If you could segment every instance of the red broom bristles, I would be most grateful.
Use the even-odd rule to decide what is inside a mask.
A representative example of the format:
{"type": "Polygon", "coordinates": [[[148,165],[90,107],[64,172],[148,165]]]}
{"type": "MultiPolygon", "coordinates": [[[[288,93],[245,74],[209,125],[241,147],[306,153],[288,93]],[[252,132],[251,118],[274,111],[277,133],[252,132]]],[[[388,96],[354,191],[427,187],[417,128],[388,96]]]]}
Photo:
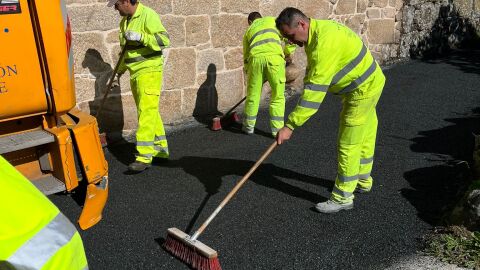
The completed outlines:
{"type": "Polygon", "coordinates": [[[172,237],[168,235],[164,244],[164,248],[168,251],[173,255],[178,258],[185,263],[189,265],[194,269],[203,270],[221,270],[220,263],[218,257],[212,258],[208,258],[197,252],[191,247],[172,237]]]}

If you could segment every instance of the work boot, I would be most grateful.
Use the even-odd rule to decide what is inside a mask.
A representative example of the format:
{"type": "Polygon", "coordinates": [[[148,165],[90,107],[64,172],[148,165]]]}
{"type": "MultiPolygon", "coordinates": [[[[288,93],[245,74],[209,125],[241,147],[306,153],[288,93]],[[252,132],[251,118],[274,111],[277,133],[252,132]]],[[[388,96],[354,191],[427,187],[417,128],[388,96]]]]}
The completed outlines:
{"type": "Polygon", "coordinates": [[[353,208],[353,202],[347,203],[339,203],[332,200],[328,200],[328,201],[316,204],[315,208],[318,212],[325,213],[335,213],[342,210],[348,210],[353,208]]]}
{"type": "Polygon", "coordinates": [[[129,171],[137,172],[141,172],[145,170],[151,166],[151,164],[150,163],[146,163],[138,161],[135,161],[129,165],[128,168],[129,171]]]}
{"type": "Polygon", "coordinates": [[[254,133],[254,130],[246,127],[247,126],[242,126],[242,132],[248,135],[250,135],[254,133]]]}

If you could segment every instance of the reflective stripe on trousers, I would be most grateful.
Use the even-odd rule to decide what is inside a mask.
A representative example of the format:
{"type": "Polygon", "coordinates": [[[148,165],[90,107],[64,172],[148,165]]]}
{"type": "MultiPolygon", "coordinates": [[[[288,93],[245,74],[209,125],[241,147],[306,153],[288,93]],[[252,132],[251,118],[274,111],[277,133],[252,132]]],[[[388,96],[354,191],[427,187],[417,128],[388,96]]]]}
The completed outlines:
{"type": "Polygon", "coordinates": [[[270,123],[272,134],[276,134],[277,131],[284,126],[284,122],[285,98],[284,94],[285,86],[285,63],[283,57],[274,55],[275,56],[255,57],[252,58],[248,65],[248,76],[247,97],[245,103],[243,126],[250,130],[253,130],[255,126],[259,107],[262,88],[264,82],[268,81],[272,89],[269,109],[270,119],[270,123]]]}
{"type": "MultiPolygon", "coordinates": [[[[0,268],[10,269],[10,266],[17,270],[43,269],[46,264],[53,264],[52,259],[57,254],[66,246],[70,244],[74,240],[76,245],[82,245],[81,249],[74,250],[83,250],[83,245],[75,227],[61,212],[55,218],[31,238],[4,262],[0,262],[0,268]],[[78,237],[74,238],[75,234],[78,237]]],[[[59,262],[55,265],[66,267],[69,269],[88,269],[87,262],[84,254],[80,254],[72,250],[71,253],[78,258],[69,261],[66,254],[60,258],[55,259],[59,262]]]]}
{"type": "Polygon", "coordinates": [[[352,201],[354,197],[353,193],[358,184],[361,188],[370,188],[373,180],[370,175],[372,168],[378,122],[376,111],[376,105],[382,92],[384,81],[378,80],[375,85],[370,86],[372,91],[376,92],[372,97],[354,100],[344,96],[343,107],[340,118],[340,123],[338,139],[338,170],[334,188],[332,192],[332,199],[336,201],[344,203],[352,201]]]}
{"type": "Polygon", "coordinates": [[[138,154],[135,160],[146,163],[151,163],[153,157],[168,158],[169,154],[168,149],[168,145],[162,120],[159,111],[159,101],[161,89],[162,77],[162,72],[149,72],[151,73],[140,74],[131,80],[131,88],[137,106],[138,128],[136,134],[136,138],[137,142],[136,147],[138,154]]]}

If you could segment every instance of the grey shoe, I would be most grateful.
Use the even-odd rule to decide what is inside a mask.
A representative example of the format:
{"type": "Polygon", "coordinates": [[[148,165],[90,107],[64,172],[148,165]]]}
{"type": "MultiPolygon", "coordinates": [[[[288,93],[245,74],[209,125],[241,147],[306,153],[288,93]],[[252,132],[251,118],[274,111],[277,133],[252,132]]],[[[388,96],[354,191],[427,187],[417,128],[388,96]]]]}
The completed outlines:
{"type": "Polygon", "coordinates": [[[141,172],[145,170],[151,166],[151,164],[138,161],[135,161],[128,166],[128,170],[130,171],[137,172],[141,172]]]}
{"type": "Polygon", "coordinates": [[[322,203],[315,204],[317,205],[315,207],[318,212],[325,213],[335,213],[342,210],[346,210],[353,209],[353,202],[342,204],[343,203],[338,203],[334,201],[330,200],[327,201],[322,203]]]}

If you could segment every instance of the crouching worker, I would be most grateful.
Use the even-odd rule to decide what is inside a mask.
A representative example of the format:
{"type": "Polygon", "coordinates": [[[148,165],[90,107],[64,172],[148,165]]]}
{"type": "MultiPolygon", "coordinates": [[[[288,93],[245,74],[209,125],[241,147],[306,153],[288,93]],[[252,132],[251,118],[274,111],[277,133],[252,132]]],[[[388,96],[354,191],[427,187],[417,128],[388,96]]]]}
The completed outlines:
{"type": "Polygon", "coordinates": [[[243,37],[243,51],[244,65],[247,72],[248,81],[246,102],[244,112],[244,117],[242,131],[247,134],[252,134],[254,131],[260,100],[263,83],[267,80],[271,87],[270,112],[270,126],[273,137],[275,137],[279,129],[284,126],[285,95],[284,95],[286,78],[285,77],[285,69],[286,59],[291,62],[291,55],[297,46],[291,44],[287,44],[282,49],[282,38],[276,26],[274,17],[262,17],[260,13],[256,12],[251,12],[248,17],[248,24],[250,25],[243,37]]]}

